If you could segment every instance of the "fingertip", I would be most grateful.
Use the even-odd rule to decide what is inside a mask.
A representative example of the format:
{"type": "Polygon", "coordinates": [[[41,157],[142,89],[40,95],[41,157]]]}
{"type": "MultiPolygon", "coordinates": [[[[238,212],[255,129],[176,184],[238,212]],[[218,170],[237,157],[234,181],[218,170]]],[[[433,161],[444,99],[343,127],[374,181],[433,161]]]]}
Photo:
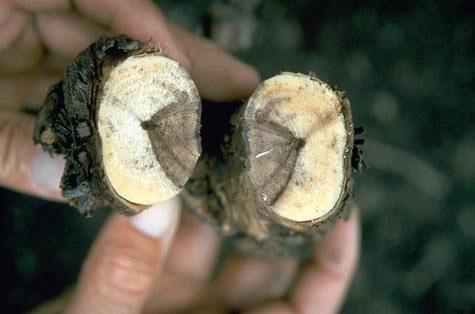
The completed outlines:
{"type": "Polygon", "coordinates": [[[132,226],[145,235],[155,239],[160,239],[162,243],[162,260],[160,268],[164,267],[165,262],[168,258],[172,244],[175,238],[181,215],[182,204],[178,196],[174,197],[161,203],[156,204],[136,215],[129,218],[129,222],[132,226]]]}
{"type": "Polygon", "coordinates": [[[41,146],[34,146],[32,139],[34,121],[34,117],[30,115],[18,112],[9,111],[1,112],[0,119],[0,185],[22,192],[57,201],[62,200],[59,184],[64,167],[64,160],[59,157],[53,157],[42,151],[41,146]]]}
{"type": "Polygon", "coordinates": [[[178,223],[181,206],[179,199],[176,196],[170,199],[154,205],[138,214],[129,218],[131,225],[146,235],[155,238],[160,238],[167,232],[174,231],[178,223]]]}
{"type": "Polygon", "coordinates": [[[258,84],[260,79],[258,72],[251,66],[237,59],[209,40],[198,36],[176,25],[170,23],[169,28],[177,42],[186,53],[191,63],[191,74],[195,82],[202,97],[209,100],[217,102],[224,102],[237,100],[246,98],[251,94],[258,84]]]}
{"type": "Polygon", "coordinates": [[[84,0],[80,1],[74,1],[74,5],[80,13],[99,24],[109,28],[114,34],[125,34],[134,39],[147,43],[157,45],[165,55],[181,63],[186,69],[191,70],[191,63],[187,56],[179,47],[170,33],[167,21],[160,9],[154,2],[149,0],[135,1],[125,1],[109,0],[105,1],[89,0],[84,0]]]}
{"type": "Polygon", "coordinates": [[[181,224],[177,233],[173,247],[171,249],[169,262],[167,266],[173,273],[183,273],[197,282],[207,282],[212,274],[221,243],[220,238],[214,229],[209,225],[199,221],[188,213],[183,214],[181,224]],[[188,256],[194,256],[191,261],[188,256]]]}
{"type": "Polygon", "coordinates": [[[209,100],[219,102],[225,102],[238,100],[248,98],[252,93],[258,84],[260,79],[258,72],[252,67],[230,56],[222,55],[219,62],[213,63],[211,62],[217,58],[202,56],[207,59],[200,64],[196,64],[200,60],[193,60],[192,69],[192,75],[199,91],[202,97],[209,100]]]}
{"type": "Polygon", "coordinates": [[[105,29],[100,27],[75,13],[54,12],[37,14],[36,19],[36,27],[42,41],[49,53],[69,59],[74,58],[77,54],[99,38],[107,33],[105,29]]]}
{"type": "Polygon", "coordinates": [[[254,91],[258,85],[260,81],[260,75],[254,67],[237,59],[233,57],[230,61],[229,72],[227,72],[233,74],[229,76],[229,86],[232,87],[232,92],[228,91],[228,95],[221,95],[222,98],[226,100],[241,99],[249,97],[254,91]],[[225,99],[230,98],[232,99],[225,99]]]}
{"type": "Polygon", "coordinates": [[[71,313],[90,313],[99,308],[105,312],[116,313],[119,309],[121,313],[137,313],[143,308],[148,297],[152,293],[154,286],[166,260],[167,252],[174,235],[180,212],[180,203],[174,198],[156,205],[131,218],[113,214],[102,230],[98,238],[95,242],[84,264],[77,289],[68,309],[71,313]]]}
{"type": "Polygon", "coordinates": [[[350,210],[350,216],[348,220],[339,220],[334,227],[325,237],[315,244],[313,252],[314,259],[321,269],[323,269],[329,274],[331,274],[337,277],[341,276],[345,276],[351,277],[356,267],[359,255],[360,243],[359,217],[357,208],[355,207],[350,210]]]}
{"type": "Polygon", "coordinates": [[[245,307],[254,306],[270,300],[277,299],[284,296],[288,290],[290,285],[296,274],[297,266],[297,260],[291,257],[261,256],[248,256],[240,253],[236,253],[227,258],[221,268],[219,276],[214,283],[214,289],[219,292],[220,297],[228,304],[237,307],[245,307]]]}
{"type": "Polygon", "coordinates": [[[179,227],[168,255],[163,275],[154,290],[147,303],[146,308],[153,309],[158,308],[167,313],[172,310],[177,311],[188,308],[202,294],[204,289],[208,286],[215,269],[220,246],[220,238],[216,232],[209,225],[199,221],[184,210],[179,227]]]}
{"type": "Polygon", "coordinates": [[[255,309],[245,312],[245,314],[296,314],[295,310],[288,303],[281,301],[275,301],[259,307],[255,309]]]}
{"type": "Polygon", "coordinates": [[[49,198],[57,200],[64,200],[61,194],[60,185],[61,179],[65,166],[65,160],[63,156],[57,155],[51,155],[45,152],[39,147],[35,147],[31,164],[30,177],[29,183],[32,191],[36,194],[49,198]]]}
{"type": "Polygon", "coordinates": [[[33,12],[48,12],[57,11],[55,12],[61,11],[63,12],[71,9],[71,5],[70,1],[58,0],[41,1],[19,0],[12,1],[23,10],[33,12]]]}
{"type": "Polygon", "coordinates": [[[341,306],[352,278],[356,269],[359,252],[359,223],[357,211],[353,209],[348,221],[340,220],[335,226],[333,230],[317,243],[315,245],[312,254],[313,260],[305,267],[301,271],[294,287],[291,293],[291,301],[299,313],[337,313],[341,306]]]}

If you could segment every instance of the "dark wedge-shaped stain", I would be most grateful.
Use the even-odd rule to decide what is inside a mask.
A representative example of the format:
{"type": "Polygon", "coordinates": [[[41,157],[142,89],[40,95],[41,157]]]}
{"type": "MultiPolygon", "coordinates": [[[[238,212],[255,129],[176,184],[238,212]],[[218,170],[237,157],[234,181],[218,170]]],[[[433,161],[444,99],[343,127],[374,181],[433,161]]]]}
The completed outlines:
{"type": "Polygon", "coordinates": [[[198,112],[195,108],[190,108],[184,105],[190,101],[185,93],[181,98],[181,103],[171,103],[157,112],[148,120],[141,123],[142,128],[147,132],[155,155],[160,165],[165,172],[168,178],[176,185],[181,188],[185,184],[192,172],[194,167],[197,155],[199,155],[199,149],[193,139],[197,137],[191,131],[196,129],[197,116],[198,112]]]}
{"type": "Polygon", "coordinates": [[[255,186],[257,192],[266,205],[270,206],[274,204],[286,187],[292,175],[299,151],[305,144],[304,140],[296,137],[292,132],[285,127],[270,120],[267,114],[260,110],[256,115],[255,121],[250,123],[247,128],[247,137],[249,140],[249,175],[251,180],[255,186]]]}

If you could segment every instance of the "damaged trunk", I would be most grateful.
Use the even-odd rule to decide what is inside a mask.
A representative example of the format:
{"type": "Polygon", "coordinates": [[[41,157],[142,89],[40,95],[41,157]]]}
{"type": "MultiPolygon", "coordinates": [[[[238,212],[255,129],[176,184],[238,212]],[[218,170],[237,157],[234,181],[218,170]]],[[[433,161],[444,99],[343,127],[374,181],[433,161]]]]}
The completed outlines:
{"type": "Polygon", "coordinates": [[[361,150],[356,146],[364,141],[353,137],[362,130],[353,128],[350,105],[344,93],[310,75],[283,73],[261,83],[245,104],[205,104],[201,126],[201,104],[197,89],[185,69],[153,47],[120,36],[100,40],[81,53],[68,68],[62,82],[52,87],[38,117],[34,138],[48,152],[65,155],[66,165],[61,184],[63,195],[82,213],[89,217],[98,207],[110,207],[123,214],[131,215],[180,193],[190,209],[225,235],[232,237],[241,248],[255,252],[296,253],[312,239],[324,233],[345,213],[352,186],[351,171],[362,167],[361,150]],[[199,134],[202,126],[203,143],[199,134]]]}
{"type": "MultiPolygon", "coordinates": [[[[262,83],[245,104],[232,115],[231,124],[214,133],[227,134],[226,139],[203,138],[204,152],[183,194],[190,207],[203,219],[216,226],[221,233],[235,238],[240,247],[255,252],[297,253],[311,239],[324,233],[340,218],[346,214],[346,202],[350,195],[352,183],[351,170],[360,167],[360,150],[354,146],[353,127],[349,102],[345,95],[311,75],[283,73],[262,83]],[[218,148],[222,142],[227,142],[222,149],[218,148]]],[[[218,105],[205,104],[203,110],[203,134],[211,133],[207,128],[218,110],[218,105]]],[[[231,116],[230,110],[220,114],[231,116]]]]}
{"type": "Polygon", "coordinates": [[[38,117],[33,139],[48,152],[65,155],[66,165],[61,183],[62,195],[84,215],[89,216],[98,208],[109,207],[128,216],[152,205],[170,198],[179,193],[192,172],[201,151],[199,133],[201,105],[197,90],[187,71],[176,62],[164,56],[155,48],[121,36],[112,38],[103,38],[82,52],[68,68],[62,81],[51,88],[38,117]]]}

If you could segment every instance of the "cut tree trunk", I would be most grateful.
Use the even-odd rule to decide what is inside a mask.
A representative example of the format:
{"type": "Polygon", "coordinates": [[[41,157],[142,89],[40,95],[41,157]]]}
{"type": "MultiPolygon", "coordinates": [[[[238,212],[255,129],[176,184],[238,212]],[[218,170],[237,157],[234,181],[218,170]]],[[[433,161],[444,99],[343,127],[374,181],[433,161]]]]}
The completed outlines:
{"type": "Polygon", "coordinates": [[[197,89],[185,69],[153,47],[121,36],[101,39],[82,52],[68,68],[62,82],[52,87],[37,120],[34,137],[48,152],[65,155],[66,165],[61,184],[63,195],[82,213],[89,217],[98,207],[108,207],[127,215],[136,214],[145,208],[181,193],[190,209],[225,235],[233,238],[240,247],[254,252],[297,253],[313,239],[325,233],[337,220],[346,214],[353,181],[350,173],[364,166],[359,147],[363,140],[354,138],[362,129],[353,129],[350,105],[344,93],[310,75],[283,73],[263,82],[244,105],[206,104],[203,108],[202,144],[199,134],[201,114],[201,104],[197,89]]]}
{"type": "MultiPolygon", "coordinates": [[[[354,133],[349,102],[343,93],[310,75],[283,73],[261,83],[245,105],[233,116],[231,125],[222,127],[220,132],[229,134],[225,148],[218,152],[219,140],[210,144],[207,138],[203,139],[204,155],[200,160],[183,194],[189,206],[202,218],[218,228],[223,234],[234,237],[240,247],[256,252],[298,253],[301,247],[308,244],[308,240],[319,236],[327,231],[344,214],[352,186],[351,169],[359,169],[361,163],[360,150],[354,146],[354,133]]],[[[218,106],[205,104],[203,110],[203,135],[211,133],[206,129],[218,106]]]]}
{"type": "Polygon", "coordinates": [[[110,207],[126,215],[134,214],[154,204],[168,199],[178,194],[190,176],[201,151],[199,131],[201,110],[201,103],[196,87],[186,70],[176,62],[166,57],[157,48],[120,36],[101,39],[82,52],[68,68],[62,81],[51,88],[38,117],[34,137],[48,152],[65,155],[66,165],[61,184],[63,194],[83,215],[90,216],[99,207],[110,207]]]}

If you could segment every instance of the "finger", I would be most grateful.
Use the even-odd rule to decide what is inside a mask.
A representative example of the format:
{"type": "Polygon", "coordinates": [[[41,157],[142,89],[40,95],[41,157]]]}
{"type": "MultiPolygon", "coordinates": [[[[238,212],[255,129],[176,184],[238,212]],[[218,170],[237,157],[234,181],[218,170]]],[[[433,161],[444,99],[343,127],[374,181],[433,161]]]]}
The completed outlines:
{"type": "Polygon", "coordinates": [[[105,34],[106,30],[86,20],[75,13],[69,12],[65,13],[47,13],[37,14],[37,27],[43,43],[50,52],[57,55],[72,59],[80,52],[101,36],[105,34]]]}
{"type": "Polygon", "coordinates": [[[297,263],[295,259],[288,257],[284,258],[272,256],[263,256],[255,257],[236,253],[225,262],[213,288],[222,298],[224,303],[241,308],[245,308],[268,300],[282,297],[287,291],[295,275],[297,263]]]}
{"type": "Polygon", "coordinates": [[[45,53],[38,35],[34,28],[33,21],[29,19],[25,24],[23,29],[18,33],[18,37],[0,54],[0,74],[7,75],[14,73],[23,73],[37,66],[43,59],[45,53]]]}
{"type": "Polygon", "coordinates": [[[0,107],[3,109],[10,109],[19,111],[26,108],[36,108],[42,103],[46,96],[49,87],[59,81],[62,75],[58,72],[52,72],[42,68],[39,68],[26,74],[12,74],[7,78],[0,78],[0,107]]]}
{"type": "Polygon", "coordinates": [[[192,63],[191,74],[203,98],[214,101],[226,101],[239,100],[248,97],[256,87],[259,82],[259,76],[255,69],[231,56],[215,44],[210,41],[195,35],[175,25],[171,24],[169,26],[172,33],[189,57],[192,63]]]}
{"type": "Polygon", "coordinates": [[[291,294],[291,300],[298,313],[337,313],[343,302],[347,289],[355,271],[359,254],[359,221],[356,209],[352,211],[349,221],[339,221],[335,227],[315,248],[313,256],[314,260],[308,267],[302,270],[291,294]]]}
{"type": "Polygon", "coordinates": [[[16,41],[28,22],[29,17],[27,13],[23,12],[17,8],[14,7],[10,2],[6,1],[0,1],[0,42],[0,52],[5,50],[10,46],[16,41]]]}
{"type": "Polygon", "coordinates": [[[159,309],[161,313],[177,313],[185,312],[190,306],[195,304],[199,298],[202,291],[206,289],[201,283],[189,279],[180,274],[172,273],[166,269],[166,267],[160,278],[160,280],[153,290],[148,299],[144,308],[144,313],[156,313],[159,309]]]}
{"type": "Polygon", "coordinates": [[[244,314],[296,314],[296,313],[289,304],[282,301],[275,301],[252,310],[244,312],[246,313],[244,314]]]}
{"type": "Polygon", "coordinates": [[[8,74],[13,71],[14,71],[16,66],[20,65],[20,69],[24,68],[22,64],[17,61],[22,60],[16,57],[18,53],[21,56],[28,52],[21,51],[22,48],[32,49],[32,56],[31,60],[24,60],[27,68],[38,59],[37,54],[39,50],[34,47],[37,43],[33,37],[32,39],[30,16],[16,8],[12,4],[7,1],[0,1],[0,74],[8,74]]]}
{"type": "Polygon", "coordinates": [[[190,63],[188,58],[178,47],[169,32],[167,23],[163,15],[156,5],[152,1],[146,0],[106,0],[102,1],[92,0],[75,0],[74,3],[79,12],[88,18],[108,28],[113,32],[117,34],[125,34],[132,38],[145,42],[151,41],[157,45],[164,51],[166,55],[178,61],[186,68],[190,71],[190,63]]]}
{"type": "Polygon", "coordinates": [[[175,273],[182,274],[186,277],[199,282],[207,282],[214,267],[220,245],[220,238],[216,232],[208,225],[199,221],[196,217],[186,214],[184,216],[174,243],[171,249],[169,262],[167,264],[167,269],[175,273]],[[193,255],[192,259],[188,258],[193,255]]]}
{"type": "Polygon", "coordinates": [[[95,313],[99,311],[103,313],[139,313],[143,307],[165,262],[167,250],[170,244],[178,222],[180,207],[177,197],[154,206],[131,219],[115,214],[106,224],[92,248],[81,272],[79,282],[71,302],[68,307],[68,313],[95,313]]]}
{"type": "Polygon", "coordinates": [[[32,139],[34,120],[33,116],[17,112],[2,111],[0,115],[0,185],[23,192],[50,199],[58,200],[62,200],[59,187],[60,180],[64,167],[64,159],[61,157],[52,157],[48,154],[42,151],[39,146],[34,146],[32,139]]]}
{"type": "Polygon", "coordinates": [[[36,12],[51,12],[66,11],[71,9],[71,4],[69,0],[43,0],[39,1],[23,0],[11,0],[17,7],[25,11],[36,12]]]}
{"type": "Polygon", "coordinates": [[[178,231],[171,249],[167,263],[165,267],[165,273],[149,299],[146,308],[151,310],[158,308],[164,312],[173,311],[179,311],[183,310],[193,303],[202,291],[204,286],[208,285],[212,273],[214,269],[221,241],[218,235],[210,226],[200,222],[194,217],[185,213],[182,218],[178,231]]]}

